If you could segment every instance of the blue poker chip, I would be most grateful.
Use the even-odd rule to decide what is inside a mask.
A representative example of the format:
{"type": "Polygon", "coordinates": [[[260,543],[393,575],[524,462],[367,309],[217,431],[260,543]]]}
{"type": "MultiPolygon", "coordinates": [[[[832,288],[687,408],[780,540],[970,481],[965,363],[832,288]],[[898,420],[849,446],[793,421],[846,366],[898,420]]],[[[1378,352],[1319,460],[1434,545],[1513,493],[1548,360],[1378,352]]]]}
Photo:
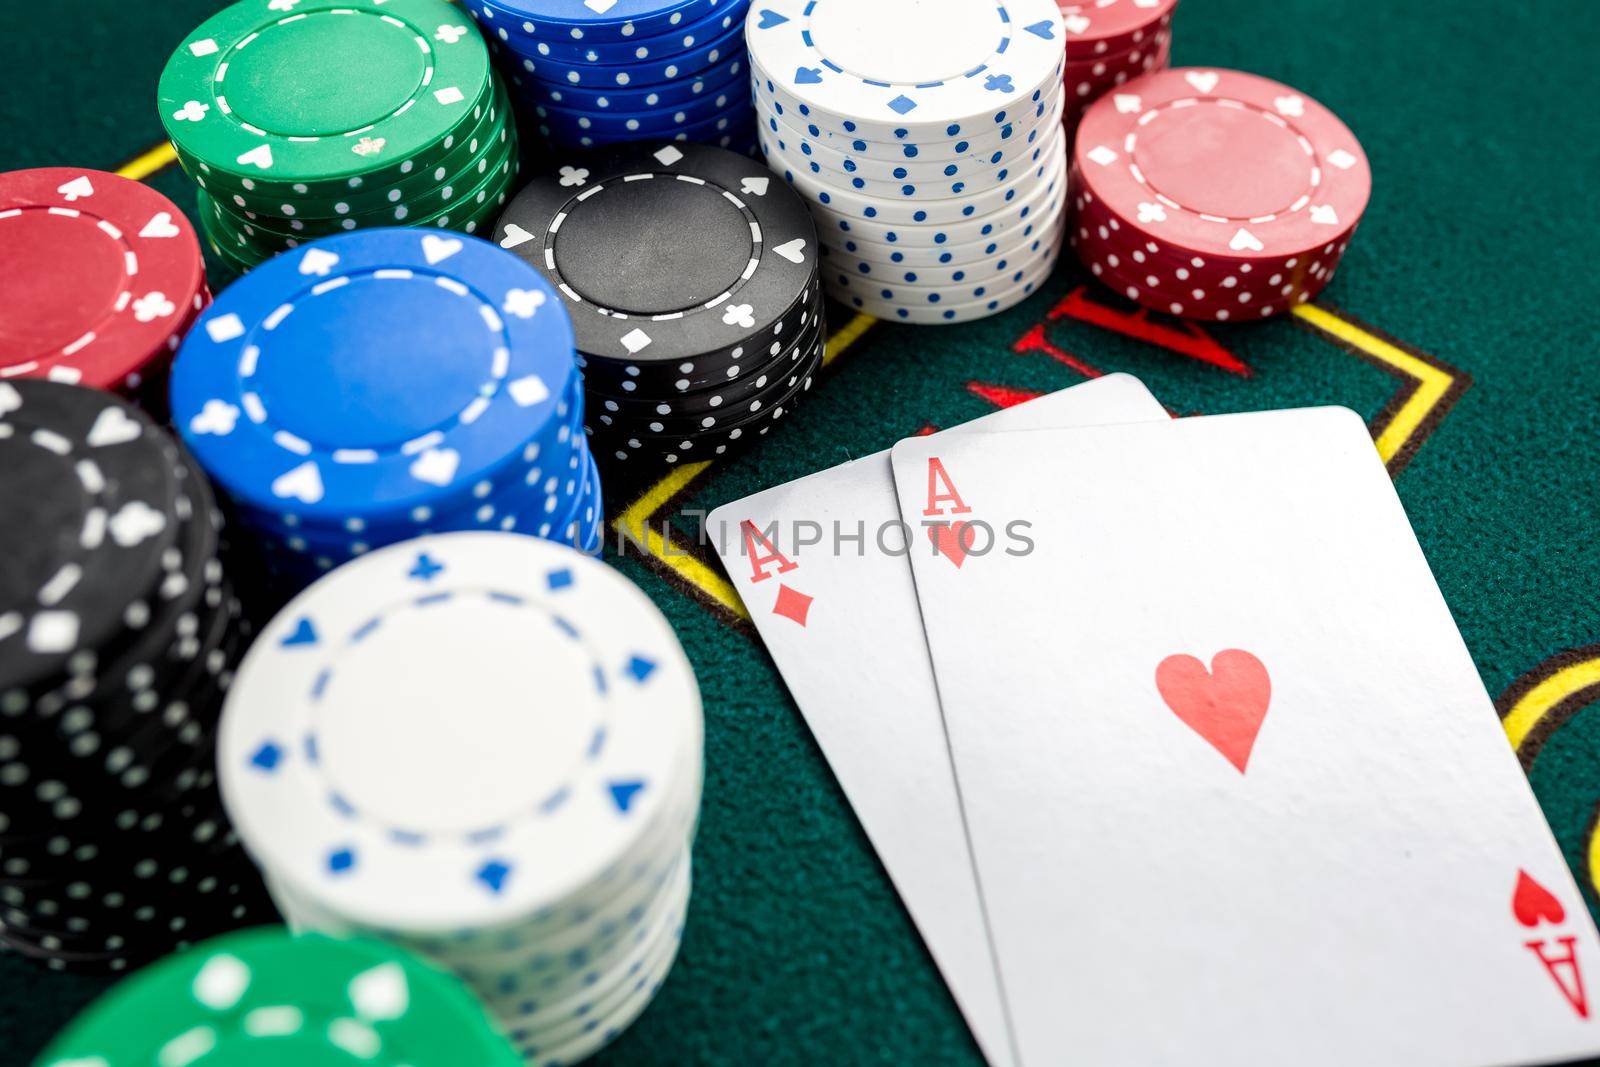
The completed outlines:
{"type": "Polygon", "coordinates": [[[204,468],[234,501],[269,514],[291,513],[315,523],[394,520],[446,502],[506,468],[546,428],[562,417],[576,369],[572,326],[561,299],[537,271],[483,240],[422,229],[374,229],[326,238],[271,259],[229,287],[200,318],[180,349],[171,377],[173,421],[204,468]]]}
{"type": "MultiPolygon", "coordinates": [[[[675,143],[685,142],[710,145],[721,148],[732,149],[749,141],[755,125],[754,112],[744,107],[738,107],[702,122],[675,127],[671,131],[670,140],[675,143]]],[[[563,137],[541,126],[541,133],[553,143],[587,149],[629,144],[638,140],[641,134],[633,132],[605,133],[587,133],[572,137],[563,137]]]]}
{"type": "Polygon", "coordinates": [[[526,43],[513,38],[501,42],[503,47],[520,57],[519,66],[523,76],[531,76],[550,85],[616,89],[670,83],[696,76],[726,59],[745,56],[744,23],[736,23],[714,37],[699,42],[690,51],[666,58],[654,58],[622,64],[591,64],[566,62],[521,49],[526,43]]]}
{"type": "Polygon", "coordinates": [[[574,37],[568,28],[541,21],[538,15],[520,15],[503,0],[472,0],[471,9],[487,34],[498,38],[519,53],[576,65],[627,65],[653,59],[664,60],[693,51],[697,44],[712,40],[743,21],[751,0],[726,0],[696,19],[685,19],[661,33],[650,35],[635,33],[617,41],[598,40],[587,35],[574,37]]]}
{"type": "Polygon", "coordinates": [[[505,468],[473,484],[451,508],[421,507],[396,520],[375,520],[350,516],[337,526],[317,525],[292,509],[269,513],[247,508],[238,509],[238,516],[251,530],[272,532],[267,540],[278,560],[310,577],[384,545],[426,534],[461,529],[477,529],[524,533],[577,545],[579,539],[557,520],[590,490],[583,478],[588,455],[583,433],[583,394],[579,377],[574,377],[556,422],[543,428],[505,468]]]}
{"type": "Polygon", "coordinates": [[[719,95],[706,102],[710,107],[611,115],[594,115],[551,108],[541,108],[536,110],[539,132],[548,139],[583,147],[642,139],[681,139],[707,143],[724,134],[744,134],[742,140],[749,140],[754,131],[756,114],[746,95],[735,95],[731,97],[719,95]]]}
{"type": "Polygon", "coordinates": [[[535,105],[534,111],[541,125],[575,134],[594,132],[609,133],[671,134],[681,127],[713,119],[727,112],[752,108],[747,82],[735,81],[728,86],[696,100],[676,106],[598,112],[568,108],[550,104],[535,105]]]}
{"type": "Polygon", "coordinates": [[[617,0],[608,4],[585,0],[496,0],[500,14],[548,28],[552,36],[570,41],[624,42],[634,37],[650,37],[670,32],[681,25],[703,19],[727,0],[617,0]]]}
{"type": "Polygon", "coordinates": [[[511,71],[511,80],[523,98],[535,105],[548,105],[596,113],[658,109],[689,103],[719,92],[731,85],[744,86],[750,84],[747,57],[741,52],[721,61],[695,77],[634,89],[560,85],[552,85],[532,76],[524,78],[515,71],[511,71]]]}

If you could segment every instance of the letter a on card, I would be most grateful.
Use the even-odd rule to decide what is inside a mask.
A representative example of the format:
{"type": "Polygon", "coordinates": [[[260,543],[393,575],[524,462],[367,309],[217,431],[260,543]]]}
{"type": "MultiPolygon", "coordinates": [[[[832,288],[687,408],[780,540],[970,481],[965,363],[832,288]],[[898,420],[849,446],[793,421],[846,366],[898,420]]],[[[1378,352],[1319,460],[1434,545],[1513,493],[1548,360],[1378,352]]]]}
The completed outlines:
{"type": "MultiPolygon", "coordinates": [[[[745,556],[750,560],[752,584],[762,582],[776,574],[783,574],[797,569],[799,564],[789,559],[747,518],[740,525],[745,556]],[[769,572],[764,568],[776,564],[776,570],[769,572]]],[[[806,626],[814,598],[780,581],[778,592],[772,610],[773,614],[786,618],[802,627],[806,626]]]]}

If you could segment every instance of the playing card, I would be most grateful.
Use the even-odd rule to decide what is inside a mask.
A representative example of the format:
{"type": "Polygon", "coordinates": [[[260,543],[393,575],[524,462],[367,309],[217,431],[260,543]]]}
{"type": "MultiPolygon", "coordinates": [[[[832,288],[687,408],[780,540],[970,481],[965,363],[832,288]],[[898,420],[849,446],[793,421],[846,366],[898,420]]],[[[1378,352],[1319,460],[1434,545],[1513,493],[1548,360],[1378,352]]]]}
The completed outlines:
{"type": "Polygon", "coordinates": [[[927,523],[912,563],[971,839],[1022,1064],[1067,1064],[1390,1065],[1467,1067],[1575,1059],[1600,1047],[1584,983],[1600,965],[1594,929],[1360,418],[1345,409],[1308,409],[1118,426],[905,440],[892,451],[902,517],[927,523]]]}
{"type": "MultiPolygon", "coordinates": [[[[707,526],[758,630],[989,1060],[997,1065],[1011,1062],[1005,1019],[919,616],[887,450],[748,497],[712,511],[707,526]],[[861,538],[834,541],[835,528],[861,538]],[[747,551],[745,522],[755,531],[747,551]]],[[[1111,375],[1001,411],[933,437],[1007,427],[1060,426],[1166,418],[1164,410],[1143,385],[1128,375],[1111,375]]]]}

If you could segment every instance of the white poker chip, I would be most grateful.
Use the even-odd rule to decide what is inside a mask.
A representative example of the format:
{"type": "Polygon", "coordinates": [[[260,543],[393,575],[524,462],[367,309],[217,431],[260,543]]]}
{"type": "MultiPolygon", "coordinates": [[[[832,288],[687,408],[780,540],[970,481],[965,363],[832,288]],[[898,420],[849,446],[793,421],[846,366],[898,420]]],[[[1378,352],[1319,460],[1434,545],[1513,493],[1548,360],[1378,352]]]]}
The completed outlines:
{"type": "Polygon", "coordinates": [[[301,594],[274,619],[246,657],[225,706],[218,742],[219,776],[227,808],[248,850],[276,882],[321,910],[364,925],[423,934],[505,928],[584,891],[666,828],[675,801],[698,794],[703,728],[700,698],[691,668],[670,626],[644,594],[606,565],[564,546],[520,535],[470,532],[425,537],[384,548],[337,569],[301,594]]]}
{"type": "Polygon", "coordinates": [[[1065,149],[1060,134],[1053,138],[1053,148],[1046,148],[1048,164],[1032,187],[997,211],[950,223],[884,223],[875,218],[864,218],[813,201],[811,210],[820,234],[832,235],[827,240],[848,239],[882,245],[891,250],[897,248],[943,248],[988,240],[1002,240],[1048,213],[1066,185],[1065,149]]]}
{"type": "Polygon", "coordinates": [[[925,181],[879,179],[841,173],[805,157],[792,143],[763,125],[758,127],[758,141],[769,162],[778,161],[786,177],[791,173],[808,173],[833,188],[855,192],[877,200],[900,200],[927,203],[946,199],[960,201],[1008,185],[1021,174],[1041,172],[1049,141],[1033,145],[1020,158],[981,170],[949,178],[938,178],[925,181]]]}
{"type": "Polygon", "coordinates": [[[1011,122],[1011,109],[1043,91],[1059,91],[1066,41],[1061,15],[1053,0],[844,0],[763,0],[751,6],[745,30],[753,64],[772,82],[771,94],[787,105],[805,109],[808,119],[841,131],[884,142],[954,139],[1011,122]]]}
{"type": "Polygon", "coordinates": [[[1063,96],[1059,93],[1048,95],[1031,105],[1025,117],[1011,124],[1009,136],[986,136],[981,144],[966,141],[940,142],[936,154],[930,141],[919,146],[889,145],[844,135],[805,120],[801,114],[774,102],[758,84],[753,94],[759,124],[768,135],[778,134],[792,156],[796,154],[807,163],[816,163],[843,178],[860,177],[897,184],[909,181],[922,186],[1015,164],[1061,127],[1063,96]]]}
{"type": "Polygon", "coordinates": [[[947,287],[976,284],[986,279],[1003,282],[1019,263],[1029,262],[1033,244],[1031,240],[1020,247],[1012,247],[976,263],[954,264],[931,267],[868,261],[841,251],[825,249],[823,267],[831,295],[842,302],[848,302],[851,293],[866,295],[879,292],[885,287],[947,287]]]}
{"type": "Polygon", "coordinates": [[[802,139],[811,140],[849,158],[895,164],[906,162],[943,165],[953,162],[987,159],[993,162],[1013,157],[1025,147],[1039,141],[1061,125],[1065,96],[1061,91],[1048,90],[1010,110],[1009,122],[985,130],[980,134],[947,140],[885,143],[827,127],[808,118],[803,109],[792,108],[779,101],[770,91],[773,82],[759,75],[753,80],[752,95],[759,124],[776,133],[780,125],[802,139]]]}
{"type": "MultiPolygon", "coordinates": [[[[991,150],[970,150],[965,154],[942,159],[882,159],[863,152],[857,152],[841,139],[831,136],[816,137],[796,129],[785,120],[764,122],[768,134],[778,134],[791,153],[832,172],[839,181],[859,176],[876,182],[901,183],[909,182],[922,186],[959,182],[971,176],[988,171],[1003,172],[1028,158],[1041,137],[1017,136],[991,150]]],[[[1053,105],[1040,104],[1041,110],[1051,110],[1051,125],[1042,125],[1043,136],[1048,137],[1053,125],[1059,125],[1059,96],[1054,98],[1053,105]]],[[[1040,127],[1030,127],[1026,133],[1031,134],[1040,127]]],[[[765,119],[772,117],[770,112],[760,116],[765,119]]]]}
{"type": "Polygon", "coordinates": [[[1047,201],[1038,217],[1029,219],[1018,233],[1001,233],[963,243],[932,246],[903,243],[890,245],[858,238],[845,234],[831,234],[823,244],[833,252],[840,252],[872,262],[930,267],[964,263],[979,263],[1007,249],[1018,249],[1031,234],[1051,228],[1060,218],[1063,202],[1058,196],[1047,201]]]}
{"type": "Polygon", "coordinates": [[[940,249],[888,246],[856,240],[848,240],[828,245],[830,256],[839,253],[888,266],[937,267],[961,263],[981,264],[1010,250],[1015,259],[1030,259],[1034,244],[1041,235],[1048,236],[1060,227],[1062,208],[1060,201],[1052,201],[1038,219],[1028,222],[1020,233],[999,235],[983,241],[940,249]]]}
{"type": "MultiPolygon", "coordinates": [[[[770,141],[765,143],[768,164],[800,192],[810,204],[829,208],[843,215],[886,224],[941,224],[954,223],[992,214],[1023,197],[1036,186],[1046,172],[1043,165],[1036,169],[1016,173],[1004,184],[963,197],[932,200],[877,196],[836,183],[830,174],[826,177],[794,162],[770,141]]],[[[1052,133],[1055,139],[1062,140],[1060,133],[1052,133]]]]}
{"type": "Polygon", "coordinates": [[[1049,276],[1059,256],[1062,236],[1058,228],[1053,239],[1041,243],[1043,251],[1032,263],[1014,275],[1007,275],[1004,284],[987,286],[981,297],[958,300],[954,297],[965,295],[959,291],[949,294],[937,291],[919,290],[898,291],[888,300],[860,294],[840,297],[841,303],[884,320],[927,325],[953,324],[986,317],[1011,308],[1036,292],[1049,276]]]}
{"type": "Polygon", "coordinates": [[[1050,127],[1047,112],[1053,112],[1058,126],[1065,98],[1062,92],[1050,89],[1025,102],[1020,110],[1013,108],[1008,123],[990,127],[979,134],[938,141],[933,140],[884,142],[867,139],[858,133],[846,133],[814,122],[799,109],[792,108],[778,100],[771,92],[774,83],[758,72],[753,79],[752,94],[760,122],[770,128],[774,118],[796,131],[825,142],[843,152],[889,161],[905,159],[936,160],[956,159],[975,153],[991,152],[1013,142],[1038,140],[1050,127]]]}
{"type": "Polygon", "coordinates": [[[825,278],[838,301],[853,305],[853,298],[918,301],[929,291],[938,292],[941,299],[954,303],[976,300],[1022,279],[1019,273],[1054,260],[1063,230],[1063,211],[1058,204],[1024,234],[1010,240],[984,259],[963,263],[925,265],[887,259],[862,259],[860,254],[830,249],[824,261],[825,278]]]}

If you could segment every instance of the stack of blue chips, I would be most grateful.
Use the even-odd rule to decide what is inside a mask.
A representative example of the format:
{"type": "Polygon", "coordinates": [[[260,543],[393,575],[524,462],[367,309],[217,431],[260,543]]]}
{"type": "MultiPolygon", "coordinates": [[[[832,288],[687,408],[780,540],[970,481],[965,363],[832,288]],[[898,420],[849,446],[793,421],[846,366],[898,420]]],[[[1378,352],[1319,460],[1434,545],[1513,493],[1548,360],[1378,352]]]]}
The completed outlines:
{"type": "Polygon", "coordinates": [[[562,302],[541,275],[516,257],[474,237],[415,229],[375,229],[326,238],[280,255],[238,280],[201,317],[179,351],[170,386],[175,425],[276,577],[292,590],[367,550],[429,532],[485,529],[526,533],[597,553],[603,536],[600,480],[582,429],[583,395],[570,320],[562,302]]]}
{"type": "Polygon", "coordinates": [[[751,154],[755,147],[755,124],[744,31],[750,0],[470,0],[470,6],[511,88],[517,109],[548,143],[565,148],[587,148],[632,141],[673,139],[703,143],[751,154]]]}

